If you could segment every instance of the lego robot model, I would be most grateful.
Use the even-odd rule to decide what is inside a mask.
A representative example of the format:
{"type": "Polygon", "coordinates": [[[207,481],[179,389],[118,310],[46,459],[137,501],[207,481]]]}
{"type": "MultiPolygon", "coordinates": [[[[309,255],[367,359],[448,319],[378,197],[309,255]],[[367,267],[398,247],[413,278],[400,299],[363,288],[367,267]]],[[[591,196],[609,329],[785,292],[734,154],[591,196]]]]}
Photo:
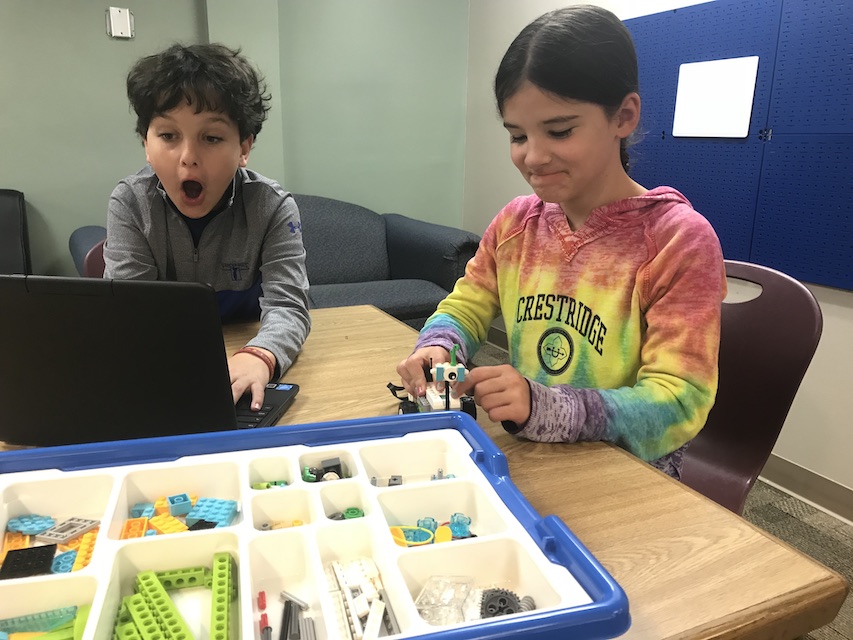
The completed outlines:
{"type": "Polygon", "coordinates": [[[451,359],[449,363],[440,363],[425,370],[427,380],[425,396],[419,397],[414,397],[409,393],[405,399],[397,394],[405,388],[389,383],[388,387],[391,391],[401,402],[398,413],[403,414],[449,410],[461,411],[470,415],[476,419],[476,405],[473,398],[469,396],[463,396],[459,398],[453,398],[450,392],[451,384],[464,381],[468,371],[462,364],[457,363],[457,355],[458,345],[454,345],[450,354],[451,359]]]}

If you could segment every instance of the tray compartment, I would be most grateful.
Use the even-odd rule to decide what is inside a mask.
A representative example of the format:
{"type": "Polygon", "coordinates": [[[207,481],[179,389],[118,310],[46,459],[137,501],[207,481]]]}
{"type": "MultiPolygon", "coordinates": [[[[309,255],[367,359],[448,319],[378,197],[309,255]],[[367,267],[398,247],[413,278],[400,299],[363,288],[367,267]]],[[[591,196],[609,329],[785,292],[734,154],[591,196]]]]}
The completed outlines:
{"type": "Polygon", "coordinates": [[[103,520],[114,483],[113,478],[107,475],[92,475],[88,474],[11,484],[3,490],[0,508],[0,527],[4,533],[10,519],[30,514],[52,517],[58,524],[67,519],[73,517],[86,519],[103,520]]]}
{"type": "Polygon", "coordinates": [[[92,605],[95,600],[98,584],[95,577],[75,574],[68,576],[47,576],[15,580],[0,581],[0,620],[21,616],[30,615],[72,606],[92,605]]]}
{"type": "MultiPolygon", "coordinates": [[[[238,465],[228,462],[211,464],[155,466],[150,468],[133,470],[125,476],[116,501],[115,509],[108,533],[110,538],[116,540],[120,539],[124,524],[131,517],[131,509],[135,504],[148,502],[153,504],[158,498],[184,494],[201,498],[238,501],[238,513],[231,526],[239,524],[243,517],[239,509],[241,497],[240,469],[238,465]]],[[[190,535],[195,532],[182,532],[182,535],[190,535]]]]}
{"type": "MultiPolygon", "coordinates": [[[[308,525],[316,520],[317,516],[312,508],[313,497],[309,491],[287,487],[283,489],[271,489],[256,493],[251,502],[251,508],[252,520],[254,528],[259,531],[278,530],[273,526],[267,526],[273,523],[286,523],[293,527],[293,521],[297,520],[302,522],[303,526],[308,525]]],[[[283,526],[279,528],[289,528],[283,526]]]]}
{"type": "MultiPolygon", "coordinates": [[[[238,537],[234,534],[210,530],[199,532],[194,536],[169,535],[131,541],[121,544],[115,555],[110,576],[110,582],[96,626],[95,640],[108,640],[112,638],[113,626],[122,598],[134,593],[137,574],[144,571],[164,572],[201,567],[212,569],[214,554],[226,551],[235,561],[232,579],[235,585],[239,585],[238,537]]],[[[195,638],[206,638],[210,636],[210,618],[212,590],[204,586],[168,591],[169,595],[195,638]]],[[[229,603],[231,637],[239,637],[243,596],[238,589],[237,599],[229,603]]]]}
{"type": "Polygon", "coordinates": [[[360,451],[360,457],[368,479],[377,478],[377,486],[387,486],[388,479],[394,476],[401,476],[403,487],[415,483],[431,481],[436,475],[463,477],[470,473],[472,462],[464,455],[469,452],[463,448],[451,447],[447,440],[439,439],[404,439],[397,442],[363,447],[360,451]]]}
{"type": "MultiPolygon", "coordinates": [[[[333,449],[325,448],[312,448],[299,457],[298,472],[301,478],[305,467],[314,468],[323,468],[323,463],[332,460],[337,459],[340,464],[342,474],[340,479],[353,478],[357,476],[359,471],[357,467],[355,458],[351,452],[345,449],[337,448],[333,449]]],[[[322,481],[318,477],[317,480],[308,484],[318,484],[322,481]]]]}
{"type": "MultiPolygon", "coordinates": [[[[469,481],[451,479],[432,482],[407,489],[391,488],[383,490],[378,494],[377,499],[388,526],[416,526],[419,519],[430,517],[436,520],[439,525],[448,521],[454,513],[461,513],[471,519],[470,528],[471,533],[479,537],[504,532],[507,528],[507,519],[512,514],[505,508],[498,510],[496,503],[491,500],[481,486],[469,481]]],[[[461,541],[453,539],[453,544],[461,541]]]]}
{"type": "Polygon", "coordinates": [[[324,580],[317,585],[320,590],[323,609],[330,630],[328,638],[340,637],[338,627],[329,621],[339,622],[337,608],[330,594],[338,585],[331,570],[332,560],[344,564],[366,558],[372,559],[376,565],[388,599],[386,604],[390,604],[403,635],[410,635],[414,626],[422,624],[394,563],[395,553],[388,554],[389,549],[395,549],[388,536],[383,536],[369,520],[357,519],[333,524],[317,529],[316,541],[321,566],[318,572],[324,575],[324,580]]]}
{"type": "MultiPolygon", "coordinates": [[[[249,486],[252,487],[257,483],[277,481],[285,481],[288,486],[292,485],[298,475],[298,473],[292,460],[282,456],[271,457],[253,459],[248,466],[249,480],[249,486]]],[[[275,491],[284,487],[274,487],[269,489],[262,489],[265,491],[275,491]]]]}
{"type": "Polygon", "coordinates": [[[363,517],[369,517],[373,512],[372,503],[367,497],[361,483],[354,480],[345,480],[320,483],[318,487],[321,506],[326,518],[333,519],[334,514],[343,514],[349,509],[360,509],[363,513],[363,517]]]}
{"type": "Polygon", "coordinates": [[[535,561],[528,548],[508,537],[497,536],[486,540],[474,539],[445,544],[421,547],[400,555],[398,562],[400,573],[414,602],[431,576],[471,576],[474,590],[493,589],[504,589],[512,592],[520,598],[531,595],[535,603],[535,611],[588,604],[592,601],[566,570],[557,566],[535,561]]]}
{"type": "Polygon", "coordinates": [[[261,613],[258,607],[258,593],[264,590],[266,603],[265,612],[277,638],[284,606],[279,593],[285,591],[305,602],[310,608],[302,614],[313,619],[316,634],[318,638],[328,638],[320,602],[320,593],[326,590],[325,584],[321,584],[323,577],[315,545],[309,541],[312,533],[310,526],[298,529],[278,530],[256,538],[248,544],[249,571],[248,594],[244,594],[244,602],[251,596],[253,617],[244,621],[242,638],[260,638],[259,622],[261,613]]]}

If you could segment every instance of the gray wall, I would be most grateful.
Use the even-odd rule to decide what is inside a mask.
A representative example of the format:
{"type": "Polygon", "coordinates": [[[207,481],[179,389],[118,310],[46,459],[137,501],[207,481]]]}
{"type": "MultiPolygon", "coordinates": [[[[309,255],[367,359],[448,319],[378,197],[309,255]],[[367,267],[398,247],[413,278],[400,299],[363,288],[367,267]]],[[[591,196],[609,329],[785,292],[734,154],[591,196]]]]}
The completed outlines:
{"type": "Polygon", "coordinates": [[[440,223],[461,227],[468,0],[293,0],[280,2],[282,98],[285,121],[283,143],[288,188],[296,192],[328,196],[355,202],[382,212],[396,212],[440,223]]]}
{"type": "Polygon", "coordinates": [[[72,229],[85,224],[104,224],[108,197],[117,181],[145,165],[144,151],[134,131],[134,120],[129,111],[124,85],[127,70],[138,57],[152,53],[178,40],[189,42],[203,41],[207,37],[203,2],[197,1],[134,3],[137,38],[130,40],[114,40],[105,33],[105,3],[92,0],[57,2],[50,0],[3,0],[0,4],[0,164],[0,186],[20,190],[26,195],[33,271],[37,273],[66,274],[74,273],[67,243],[72,229]]]}

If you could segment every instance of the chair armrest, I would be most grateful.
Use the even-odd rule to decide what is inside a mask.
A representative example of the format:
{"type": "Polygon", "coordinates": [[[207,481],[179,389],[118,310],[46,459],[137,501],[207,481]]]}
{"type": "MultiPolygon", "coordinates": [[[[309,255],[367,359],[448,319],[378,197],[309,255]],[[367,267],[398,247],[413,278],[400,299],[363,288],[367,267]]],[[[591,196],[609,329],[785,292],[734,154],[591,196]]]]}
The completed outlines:
{"type": "Polygon", "coordinates": [[[448,291],[452,290],[456,280],[464,274],[465,266],[475,253],[479,245],[480,237],[473,233],[456,228],[418,220],[398,214],[382,214],[386,224],[386,239],[391,279],[419,279],[433,282],[448,291]]]}

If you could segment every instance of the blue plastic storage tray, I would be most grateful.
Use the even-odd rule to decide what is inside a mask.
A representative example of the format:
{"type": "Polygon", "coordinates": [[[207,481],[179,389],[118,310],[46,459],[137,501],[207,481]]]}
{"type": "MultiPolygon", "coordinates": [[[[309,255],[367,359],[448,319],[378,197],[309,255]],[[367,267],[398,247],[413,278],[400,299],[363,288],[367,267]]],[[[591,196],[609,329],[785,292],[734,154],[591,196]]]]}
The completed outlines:
{"type": "MultiPolygon", "coordinates": [[[[78,571],[60,575],[0,580],[0,620],[65,606],[92,604],[86,638],[111,639],[113,619],[121,597],[128,594],[138,570],[172,570],[203,563],[215,551],[227,550],[237,561],[240,588],[232,638],[259,638],[257,590],[267,590],[272,626],[278,625],[276,589],[288,589],[311,601],[318,639],[344,637],[340,617],[329,597],[329,564],[371,555],[376,562],[404,638],[480,639],[485,638],[611,638],[623,634],[631,624],[625,592],[559,518],[539,516],[510,480],[506,458],[474,420],[458,411],[422,414],[13,451],[0,454],[0,523],[5,527],[9,520],[26,513],[102,520],[90,565],[78,571]],[[520,595],[535,595],[535,610],[437,627],[425,623],[414,603],[430,575],[471,575],[476,589],[504,588],[520,595]],[[128,540],[119,537],[130,508],[136,501],[185,492],[238,501],[241,513],[230,527],[128,540]],[[388,528],[429,515],[445,521],[452,511],[470,515],[473,538],[411,548],[394,545],[388,528]],[[301,470],[338,457],[346,477],[328,482],[305,482],[301,470]],[[363,510],[364,518],[338,521],[328,517],[353,505],[363,510]],[[251,487],[269,480],[286,480],[287,487],[259,490],[251,487]],[[302,526],[270,530],[270,523],[301,520],[302,526]],[[386,486],[391,475],[403,476],[401,486],[386,486]]],[[[207,636],[203,625],[197,638],[207,636]]]]}

